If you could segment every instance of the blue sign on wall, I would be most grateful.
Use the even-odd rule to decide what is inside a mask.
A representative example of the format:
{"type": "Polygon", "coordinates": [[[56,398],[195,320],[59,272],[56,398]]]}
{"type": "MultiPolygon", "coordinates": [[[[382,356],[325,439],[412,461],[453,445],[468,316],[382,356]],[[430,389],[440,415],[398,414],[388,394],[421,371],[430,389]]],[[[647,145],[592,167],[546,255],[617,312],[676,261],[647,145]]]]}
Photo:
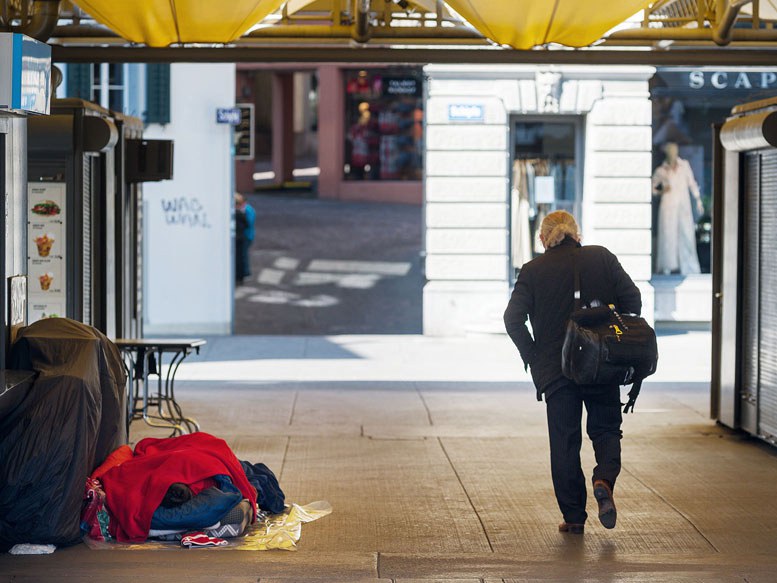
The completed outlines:
{"type": "Polygon", "coordinates": [[[448,104],[448,121],[474,122],[483,122],[485,119],[485,107],[481,104],[471,104],[466,103],[462,104],[448,104]]]}
{"type": "Polygon", "coordinates": [[[242,117],[240,108],[217,108],[216,113],[216,123],[220,124],[239,125],[242,117]]]}
{"type": "Polygon", "coordinates": [[[51,90],[51,48],[46,44],[17,33],[0,33],[0,109],[12,110],[24,113],[49,114],[51,90]]]}

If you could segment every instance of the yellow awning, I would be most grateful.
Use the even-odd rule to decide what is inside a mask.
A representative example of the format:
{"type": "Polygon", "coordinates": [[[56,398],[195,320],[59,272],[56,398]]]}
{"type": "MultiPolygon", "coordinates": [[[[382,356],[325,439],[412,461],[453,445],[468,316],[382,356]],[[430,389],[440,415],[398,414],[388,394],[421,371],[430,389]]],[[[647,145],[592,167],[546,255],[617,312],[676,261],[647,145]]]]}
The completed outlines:
{"type": "Polygon", "coordinates": [[[651,0],[447,0],[447,4],[485,36],[496,42],[518,49],[529,49],[535,46],[553,42],[572,47],[587,46],[599,39],[608,31],[651,4],[651,0]]]}
{"type": "MultiPolygon", "coordinates": [[[[226,43],[237,39],[283,4],[283,0],[74,0],[83,10],[127,40],[153,47],[162,47],[177,43],[226,43]]],[[[448,0],[447,4],[482,34],[500,44],[522,49],[553,42],[573,47],[586,46],[601,38],[607,31],[651,4],[650,0],[448,0]]],[[[289,5],[292,10],[299,10],[315,0],[293,0],[289,5]]],[[[418,0],[415,4],[425,5],[423,0],[418,0]]]]}
{"type": "Polygon", "coordinates": [[[280,7],[284,0],[228,0],[224,1],[196,0],[74,0],[77,5],[98,21],[129,41],[145,44],[152,47],[162,47],[177,43],[225,43],[235,40],[268,15],[280,7]]]}

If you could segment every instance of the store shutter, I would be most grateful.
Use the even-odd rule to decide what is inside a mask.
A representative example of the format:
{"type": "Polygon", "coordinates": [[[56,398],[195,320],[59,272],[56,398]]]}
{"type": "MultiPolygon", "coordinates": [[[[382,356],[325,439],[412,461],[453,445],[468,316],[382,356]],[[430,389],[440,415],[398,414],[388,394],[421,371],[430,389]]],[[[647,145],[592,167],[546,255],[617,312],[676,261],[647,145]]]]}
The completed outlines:
{"type": "Polygon", "coordinates": [[[78,98],[90,101],[92,100],[91,90],[92,88],[92,64],[67,64],[67,80],[66,85],[67,97],[78,98]]]}
{"type": "MultiPolygon", "coordinates": [[[[744,245],[742,295],[743,300],[742,313],[742,372],[741,395],[743,400],[754,404],[757,403],[759,371],[759,259],[759,185],[760,157],[756,154],[747,154],[745,168],[744,245]]],[[[745,427],[748,431],[755,432],[756,427],[745,427]]]]}
{"type": "Polygon", "coordinates": [[[93,156],[83,156],[83,193],[82,197],[83,211],[82,234],[82,288],[83,292],[82,301],[82,316],[81,321],[87,324],[92,325],[92,226],[92,188],[93,182],[96,178],[93,173],[93,156]]]}
{"type": "Polygon", "coordinates": [[[163,125],[170,123],[170,64],[148,64],[146,67],[146,103],[145,122],[149,124],[154,123],[163,125]]]}
{"type": "Polygon", "coordinates": [[[777,149],[760,153],[761,162],[760,177],[760,286],[759,357],[759,434],[770,440],[777,440],[777,255],[774,251],[777,247],[777,149]]]}

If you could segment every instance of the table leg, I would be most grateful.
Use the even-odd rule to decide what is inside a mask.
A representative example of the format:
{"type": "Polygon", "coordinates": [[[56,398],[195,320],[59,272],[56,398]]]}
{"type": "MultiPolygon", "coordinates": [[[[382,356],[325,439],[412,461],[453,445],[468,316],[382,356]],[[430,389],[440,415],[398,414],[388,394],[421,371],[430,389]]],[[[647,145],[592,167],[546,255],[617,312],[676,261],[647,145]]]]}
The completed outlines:
{"type": "MultiPolygon", "coordinates": [[[[162,415],[161,403],[162,399],[161,388],[162,390],[161,379],[161,368],[157,369],[158,380],[157,384],[158,388],[157,391],[158,409],[161,417],[154,417],[149,414],[149,386],[148,373],[144,376],[143,387],[143,418],[145,423],[151,427],[168,428],[173,428],[173,435],[181,435],[185,432],[182,426],[171,419],[165,419],[162,415]],[[165,422],[163,423],[154,422],[155,418],[165,422]]],[[[146,369],[148,372],[148,358],[153,357],[154,351],[149,351],[146,356],[146,369]]],[[[161,363],[157,362],[157,366],[160,367],[161,363]]]]}
{"type": "Polygon", "coordinates": [[[181,407],[174,398],[174,388],[175,376],[180,365],[189,354],[186,349],[175,354],[168,369],[166,377],[166,385],[170,401],[175,408],[179,421],[186,426],[190,433],[201,431],[199,425],[193,418],[183,416],[181,407]]]}

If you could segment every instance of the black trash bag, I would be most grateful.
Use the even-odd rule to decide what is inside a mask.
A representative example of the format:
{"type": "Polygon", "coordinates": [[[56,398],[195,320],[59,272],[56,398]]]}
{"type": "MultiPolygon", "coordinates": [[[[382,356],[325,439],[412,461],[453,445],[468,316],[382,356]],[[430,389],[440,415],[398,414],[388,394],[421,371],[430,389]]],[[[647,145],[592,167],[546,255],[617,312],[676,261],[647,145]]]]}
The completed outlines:
{"type": "Polygon", "coordinates": [[[80,541],[80,515],[86,478],[114,449],[126,442],[126,413],[125,374],[118,348],[101,333],[92,327],[64,318],[40,320],[22,330],[11,352],[12,368],[36,371],[38,376],[22,401],[0,419],[0,546],[19,543],[32,543],[66,545],[80,541]]]}

